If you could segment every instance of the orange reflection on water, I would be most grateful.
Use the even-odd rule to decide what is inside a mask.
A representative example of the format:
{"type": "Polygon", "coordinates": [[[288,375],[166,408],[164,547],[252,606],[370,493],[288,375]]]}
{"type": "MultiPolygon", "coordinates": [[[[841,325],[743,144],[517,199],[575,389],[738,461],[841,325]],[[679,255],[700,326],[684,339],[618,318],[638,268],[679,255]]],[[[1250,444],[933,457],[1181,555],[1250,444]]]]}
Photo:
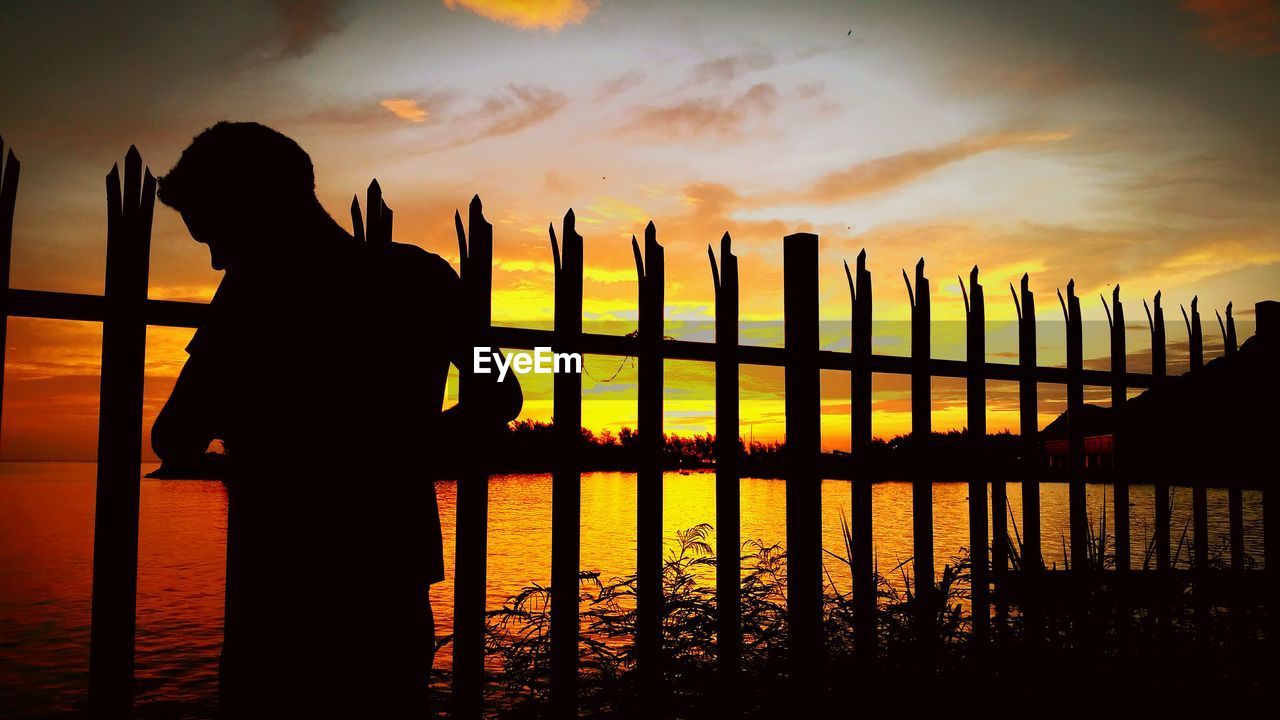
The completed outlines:
{"type": "MultiPolygon", "coordinates": [[[[20,716],[64,711],[83,699],[87,676],[95,465],[88,463],[0,463],[0,678],[0,706],[20,716]]],[[[142,481],[140,503],[137,664],[139,703],[157,713],[200,714],[213,709],[221,637],[225,552],[226,495],[219,481],[142,481]]],[[[551,479],[548,474],[495,476],[490,483],[487,605],[492,609],[530,583],[550,583],[551,479]]],[[[635,477],[628,473],[588,473],[582,479],[581,567],[599,572],[605,581],[635,571],[635,477]]],[[[892,569],[911,557],[911,496],[909,483],[887,482],[874,485],[874,543],[879,570],[900,585],[903,576],[892,569]]],[[[714,524],[715,475],[711,472],[665,475],[664,532],[671,548],[675,532],[704,522],[714,524]]],[[[745,479],[740,482],[742,538],[784,543],[785,482],[772,479],[745,479]]],[[[939,568],[968,544],[967,486],[959,482],[934,484],[935,551],[939,568]]],[[[1042,488],[1042,540],[1047,563],[1061,565],[1067,539],[1067,486],[1051,483],[1042,488]]],[[[846,481],[823,481],[823,544],[836,555],[844,554],[840,519],[849,517],[850,487],[846,481]]],[[[1151,536],[1153,497],[1150,485],[1132,488],[1134,564],[1141,565],[1151,536]]],[[[1190,544],[1190,489],[1175,489],[1172,526],[1183,564],[1190,544]]],[[[448,569],[453,567],[455,484],[443,481],[437,485],[448,569]]],[[[1261,559],[1260,493],[1245,492],[1246,551],[1261,559]]],[[[451,632],[452,577],[431,590],[439,635],[451,632]]],[[[1211,546],[1227,533],[1226,491],[1209,490],[1211,546]]],[[[1087,504],[1096,526],[1104,500],[1111,503],[1110,489],[1090,484],[1087,504]]],[[[852,584],[845,564],[828,556],[827,569],[838,590],[847,591],[852,584]]],[[[1021,490],[1016,482],[1008,487],[1013,521],[1021,529],[1021,490]]],[[[449,665],[447,650],[436,664],[449,665]]]]}

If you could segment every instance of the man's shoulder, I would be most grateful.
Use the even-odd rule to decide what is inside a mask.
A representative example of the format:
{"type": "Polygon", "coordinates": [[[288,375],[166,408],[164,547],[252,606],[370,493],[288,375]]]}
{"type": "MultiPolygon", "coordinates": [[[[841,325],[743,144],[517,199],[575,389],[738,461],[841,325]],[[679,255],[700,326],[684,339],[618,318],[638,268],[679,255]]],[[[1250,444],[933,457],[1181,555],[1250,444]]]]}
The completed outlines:
{"type": "Polygon", "coordinates": [[[443,258],[416,245],[393,243],[380,249],[373,256],[374,281],[409,290],[433,292],[446,292],[453,289],[459,279],[451,264],[443,258]]]}
{"type": "Polygon", "coordinates": [[[457,275],[452,266],[448,261],[438,255],[415,245],[393,242],[385,250],[390,267],[416,275],[434,276],[438,278],[448,277],[457,280],[457,275]]]}

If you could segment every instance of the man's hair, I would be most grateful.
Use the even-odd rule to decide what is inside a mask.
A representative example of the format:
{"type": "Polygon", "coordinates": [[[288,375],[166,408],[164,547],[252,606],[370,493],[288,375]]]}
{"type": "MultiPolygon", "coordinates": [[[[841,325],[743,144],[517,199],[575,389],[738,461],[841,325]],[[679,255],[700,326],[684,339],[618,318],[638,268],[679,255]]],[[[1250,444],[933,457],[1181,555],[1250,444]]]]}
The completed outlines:
{"type": "Polygon", "coordinates": [[[223,121],[201,132],[183,152],[178,162],[159,182],[158,198],[163,203],[179,211],[207,202],[224,203],[230,201],[253,203],[268,202],[285,206],[314,198],[314,172],[310,157],[296,142],[278,131],[257,123],[223,121]]]}

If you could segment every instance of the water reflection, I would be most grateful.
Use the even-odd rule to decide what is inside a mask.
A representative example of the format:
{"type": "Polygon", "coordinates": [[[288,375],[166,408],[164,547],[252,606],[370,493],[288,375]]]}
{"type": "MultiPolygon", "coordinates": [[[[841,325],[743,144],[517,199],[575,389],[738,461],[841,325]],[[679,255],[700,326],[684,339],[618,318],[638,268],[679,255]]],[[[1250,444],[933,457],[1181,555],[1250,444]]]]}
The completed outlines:
{"type": "MultiPolygon", "coordinates": [[[[83,699],[87,676],[95,466],[81,463],[0,463],[0,678],[0,707],[21,716],[67,709],[83,699]]],[[[226,496],[218,481],[142,481],[139,549],[137,669],[140,703],[156,713],[179,709],[183,714],[204,714],[212,708],[222,621],[226,496]]],[[[495,476],[490,483],[488,605],[493,609],[528,583],[550,583],[551,480],[549,475],[495,476]]],[[[630,574],[635,568],[635,480],[629,473],[590,473],[582,481],[582,568],[600,571],[605,578],[630,574]]],[[[911,556],[911,485],[888,481],[874,486],[874,542],[879,569],[886,573],[911,556]]],[[[676,531],[704,522],[714,524],[714,473],[666,474],[663,528],[670,543],[676,531]]],[[[742,538],[784,543],[785,485],[779,479],[742,480],[742,538]]],[[[941,482],[934,487],[935,551],[939,568],[968,544],[967,485],[941,482]]],[[[1046,563],[1062,565],[1069,542],[1067,486],[1053,483],[1042,487],[1042,541],[1046,563]]],[[[850,488],[847,482],[831,480],[823,482],[823,546],[842,554],[841,519],[850,513],[850,488]]],[[[1150,485],[1132,488],[1132,556],[1141,565],[1152,537],[1153,493],[1150,485]]],[[[1171,527],[1179,565],[1187,564],[1192,536],[1189,489],[1175,489],[1171,527]]],[[[1246,551],[1262,562],[1260,493],[1245,492],[1246,551]]],[[[446,567],[452,569],[455,485],[444,481],[437,486],[445,538],[446,567]]],[[[1226,544],[1227,492],[1210,490],[1210,547],[1226,544]]],[[[432,588],[438,633],[451,632],[452,582],[448,580],[432,588]]],[[[1112,496],[1108,487],[1089,485],[1088,504],[1095,528],[1112,496]]],[[[1009,485],[1011,527],[1022,528],[1020,484],[1009,485]]],[[[828,562],[830,577],[845,592],[852,583],[844,563],[828,562]]]]}

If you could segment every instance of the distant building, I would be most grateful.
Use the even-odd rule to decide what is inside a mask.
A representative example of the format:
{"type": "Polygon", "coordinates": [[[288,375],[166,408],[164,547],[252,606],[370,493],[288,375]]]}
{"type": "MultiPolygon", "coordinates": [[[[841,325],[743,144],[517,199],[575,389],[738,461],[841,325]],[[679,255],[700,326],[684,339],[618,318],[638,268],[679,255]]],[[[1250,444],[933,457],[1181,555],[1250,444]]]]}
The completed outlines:
{"type": "MultiPolygon", "coordinates": [[[[1168,378],[1160,385],[1128,400],[1119,414],[1099,405],[1083,405],[1078,421],[1084,439],[1085,467],[1115,466],[1117,453],[1122,456],[1120,463],[1134,471],[1134,482],[1161,477],[1172,483],[1196,483],[1207,479],[1218,485],[1263,486],[1274,473],[1274,449],[1277,439],[1276,413],[1280,408],[1280,302],[1268,301],[1255,305],[1256,331],[1233,355],[1209,359],[1199,371],[1168,378]]],[[[1069,459],[1068,414],[1064,412],[1044,429],[1039,437],[1044,455],[1050,467],[1066,467],[1069,459]]]]}
{"type": "MultiPolygon", "coordinates": [[[[1082,407],[1079,420],[1084,438],[1085,467],[1089,468],[1113,465],[1114,438],[1112,413],[1109,408],[1087,404],[1082,407]]],[[[1040,432],[1040,437],[1043,456],[1050,467],[1065,468],[1069,462],[1069,413],[1064,412],[1040,432]]]]}

